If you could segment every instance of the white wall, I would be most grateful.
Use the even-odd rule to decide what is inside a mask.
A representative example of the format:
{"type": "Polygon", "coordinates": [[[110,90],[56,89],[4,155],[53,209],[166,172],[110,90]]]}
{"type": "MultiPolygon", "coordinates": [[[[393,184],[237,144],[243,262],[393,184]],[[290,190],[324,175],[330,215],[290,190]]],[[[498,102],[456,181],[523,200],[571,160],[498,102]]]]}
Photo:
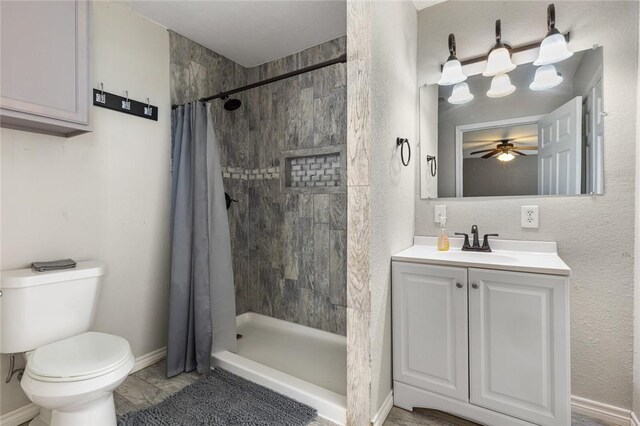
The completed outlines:
{"type": "MultiPolygon", "coordinates": [[[[577,51],[599,44],[604,45],[604,108],[608,113],[605,123],[605,195],[572,197],[447,200],[449,231],[467,231],[472,224],[477,224],[482,232],[499,232],[502,238],[558,241],[560,256],[572,267],[571,299],[572,394],[627,409],[632,406],[633,321],[635,168],[638,47],[638,2],[556,2],[556,26],[562,31],[571,31],[571,48],[577,51]],[[540,205],[540,229],[520,229],[520,207],[524,204],[540,205]]],[[[450,31],[456,34],[459,58],[466,58],[485,53],[492,43],[495,19],[502,18],[503,40],[517,46],[541,39],[545,33],[547,2],[456,2],[443,3],[421,11],[418,16],[418,85],[433,80],[447,56],[446,41],[450,31]]],[[[416,191],[416,233],[420,235],[436,235],[438,228],[433,222],[433,207],[438,201],[420,200],[416,191]]]]}
{"type": "Polygon", "coordinates": [[[371,119],[372,131],[370,160],[371,176],[371,310],[370,327],[371,349],[371,416],[376,413],[392,388],[391,363],[391,289],[390,256],[410,246],[413,240],[415,175],[417,160],[417,117],[418,97],[416,77],[417,15],[414,5],[410,1],[372,2],[371,91],[371,119]],[[401,164],[399,151],[396,147],[396,137],[408,138],[413,148],[413,156],[408,168],[401,164]]]}
{"type": "MultiPolygon", "coordinates": [[[[636,255],[634,258],[634,275],[636,284],[634,290],[634,348],[633,371],[633,391],[632,414],[640,415],[640,286],[636,283],[640,283],[640,256],[636,255]]],[[[635,176],[635,253],[640,253],[640,149],[636,146],[640,140],[640,127],[638,124],[636,127],[635,176]]],[[[636,123],[640,123],[640,82],[637,87],[636,98],[636,123]]],[[[637,66],[640,70],[640,31],[637,39],[638,49],[638,61],[637,66]]],[[[640,7],[639,9],[639,22],[640,20],[640,7]]]]}
{"type": "MultiPolygon", "coordinates": [[[[2,270],[25,267],[32,261],[70,257],[77,260],[99,259],[107,263],[108,271],[103,286],[94,329],[123,336],[131,343],[135,355],[139,356],[163,347],[166,341],[169,252],[170,162],[169,39],[165,29],[131,12],[128,8],[109,2],[98,1],[93,3],[93,82],[97,88],[102,81],[107,91],[122,93],[126,89],[132,99],[141,100],[149,97],[152,104],[159,106],[159,121],[155,122],[92,106],[94,132],[68,139],[5,129],[0,130],[1,146],[1,180],[2,270]]],[[[7,357],[2,356],[2,414],[28,403],[15,378],[8,386],[3,383],[8,366],[7,357]]]]}

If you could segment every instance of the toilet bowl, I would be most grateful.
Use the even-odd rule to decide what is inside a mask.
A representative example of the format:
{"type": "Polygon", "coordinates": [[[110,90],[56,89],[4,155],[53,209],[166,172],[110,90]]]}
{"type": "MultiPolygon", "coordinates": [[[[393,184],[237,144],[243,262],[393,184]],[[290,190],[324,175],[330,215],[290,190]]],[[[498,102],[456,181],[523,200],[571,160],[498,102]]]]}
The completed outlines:
{"type": "Polygon", "coordinates": [[[21,385],[28,398],[43,409],[40,415],[29,424],[32,426],[112,426],[116,424],[113,390],[124,381],[132,369],[135,361],[128,342],[122,337],[96,332],[89,332],[43,346],[27,354],[27,363],[21,385]]]}
{"type": "Polygon", "coordinates": [[[0,321],[2,328],[0,335],[0,348],[4,354],[26,353],[27,363],[20,385],[30,400],[41,408],[41,414],[29,424],[33,426],[116,426],[116,417],[112,391],[124,381],[133,368],[135,362],[129,343],[122,337],[90,331],[95,314],[102,278],[106,272],[106,266],[98,261],[79,262],[73,269],[42,272],[35,272],[31,268],[3,271],[0,277],[0,321]]]}

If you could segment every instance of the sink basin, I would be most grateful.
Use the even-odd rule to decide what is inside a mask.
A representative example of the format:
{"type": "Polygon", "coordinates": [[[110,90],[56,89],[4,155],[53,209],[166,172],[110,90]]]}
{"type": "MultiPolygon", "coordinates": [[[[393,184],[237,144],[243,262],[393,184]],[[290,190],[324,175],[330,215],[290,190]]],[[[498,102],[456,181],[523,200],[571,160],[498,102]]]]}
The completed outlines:
{"type": "Polygon", "coordinates": [[[436,251],[433,257],[445,260],[454,260],[462,262],[480,262],[503,263],[513,263],[517,261],[516,257],[507,256],[490,252],[471,252],[456,250],[449,251],[436,251]]]}

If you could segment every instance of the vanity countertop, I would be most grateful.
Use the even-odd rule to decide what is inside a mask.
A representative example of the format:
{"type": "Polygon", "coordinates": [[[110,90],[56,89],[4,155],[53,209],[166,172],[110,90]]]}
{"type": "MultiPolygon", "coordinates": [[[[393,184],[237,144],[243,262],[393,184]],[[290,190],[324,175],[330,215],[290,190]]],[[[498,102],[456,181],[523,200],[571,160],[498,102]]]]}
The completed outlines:
{"type": "Polygon", "coordinates": [[[557,246],[555,242],[505,240],[489,240],[493,252],[488,253],[484,252],[462,251],[463,238],[450,238],[450,250],[445,252],[437,251],[437,237],[431,237],[415,236],[413,246],[392,256],[392,261],[402,261],[406,262],[465,267],[492,269],[566,276],[571,275],[571,270],[557,254],[557,246]]]}

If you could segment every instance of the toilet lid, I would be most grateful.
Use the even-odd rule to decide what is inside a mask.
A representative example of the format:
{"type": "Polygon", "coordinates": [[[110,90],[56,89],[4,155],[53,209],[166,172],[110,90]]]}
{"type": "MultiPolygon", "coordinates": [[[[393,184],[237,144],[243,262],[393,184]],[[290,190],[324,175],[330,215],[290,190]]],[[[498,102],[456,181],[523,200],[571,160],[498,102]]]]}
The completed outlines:
{"type": "Polygon", "coordinates": [[[49,381],[63,381],[82,380],[106,374],[122,366],[131,356],[130,344],[124,338],[108,334],[95,332],[88,332],[66,339],[48,344],[37,349],[29,355],[26,371],[33,379],[49,381]]]}

